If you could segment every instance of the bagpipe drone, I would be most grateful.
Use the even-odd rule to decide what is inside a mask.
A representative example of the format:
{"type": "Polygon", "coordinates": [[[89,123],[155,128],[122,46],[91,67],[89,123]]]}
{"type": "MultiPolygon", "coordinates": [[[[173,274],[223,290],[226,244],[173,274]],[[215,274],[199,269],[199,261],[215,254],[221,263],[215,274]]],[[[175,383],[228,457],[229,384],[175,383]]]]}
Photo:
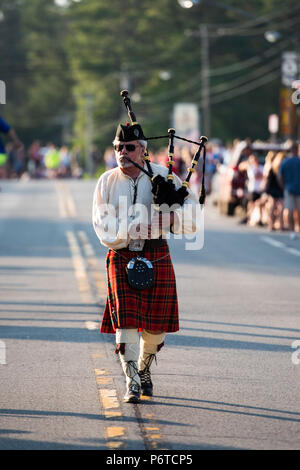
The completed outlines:
{"type": "MultiPolygon", "coordinates": [[[[147,168],[147,170],[126,156],[126,159],[143,172],[148,175],[151,181],[152,185],[153,200],[154,204],[161,205],[166,204],[169,206],[176,204],[182,206],[188,194],[189,181],[203,151],[203,166],[201,187],[199,199],[199,204],[204,205],[206,195],[205,188],[205,171],[206,149],[205,145],[208,140],[206,136],[200,136],[199,143],[176,135],[173,128],[168,129],[168,135],[153,137],[145,137],[141,128],[136,119],[135,113],[133,112],[127,90],[122,90],[121,95],[132,125],[134,140],[148,140],[169,138],[168,151],[168,174],[166,178],[158,174],[154,175],[151,165],[150,158],[147,150],[144,156],[147,168]],[[198,146],[191,162],[191,166],[187,170],[187,175],[180,188],[176,189],[173,181],[174,179],[173,168],[174,162],[173,158],[174,154],[174,139],[179,139],[198,146]]],[[[123,126],[119,125],[119,129],[121,133],[123,126]]]]}

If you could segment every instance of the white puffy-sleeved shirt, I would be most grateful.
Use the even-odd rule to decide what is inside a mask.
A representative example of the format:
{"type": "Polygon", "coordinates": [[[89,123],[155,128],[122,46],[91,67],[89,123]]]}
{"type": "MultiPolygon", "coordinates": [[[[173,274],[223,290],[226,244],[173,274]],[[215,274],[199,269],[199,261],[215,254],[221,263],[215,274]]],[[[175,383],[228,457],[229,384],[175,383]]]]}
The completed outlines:
{"type": "MultiPolygon", "coordinates": [[[[141,172],[135,180],[124,174],[119,167],[117,167],[102,174],[99,179],[96,186],[93,199],[93,225],[96,233],[101,243],[105,246],[112,249],[117,249],[126,248],[131,241],[129,231],[132,226],[141,223],[151,223],[151,218],[155,212],[153,201],[152,186],[150,179],[145,173],[141,172]]],[[[177,205],[174,211],[177,215],[177,219],[172,228],[173,234],[194,234],[201,229],[200,205],[195,194],[188,190],[189,194],[182,207],[177,205]]],[[[168,173],[168,169],[161,165],[151,163],[151,165],[154,175],[159,174],[166,177],[168,173]]],[[[174,183],[177,190],[183,183],[178,176],[174,174],[174,183]]],[[[165,229],[158,234],[165,237],[169,230],[165,229]]]]}

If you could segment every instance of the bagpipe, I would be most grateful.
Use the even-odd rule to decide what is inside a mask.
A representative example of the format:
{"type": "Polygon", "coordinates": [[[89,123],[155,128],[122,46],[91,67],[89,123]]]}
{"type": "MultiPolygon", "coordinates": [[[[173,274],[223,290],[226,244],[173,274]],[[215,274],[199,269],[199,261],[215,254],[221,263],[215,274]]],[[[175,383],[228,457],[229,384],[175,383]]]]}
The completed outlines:
{"type": "MultiPolygon", "coordinates": [[[[200,205],[204,205],[206,196],[205,187],[205,178],[206,144],[208,140],[206,136],[201,136],[198,143],[194,141],[175,135],[175,129],[170,128],[167,135],[152,137],[145,137],[146,141],[157,139],[169,138],[168,151],[168,173],[166,178],[160,175],[154,175],[151,165],[150,159],[147,149],[144,156],[147,170],[137,163],[133,161],[127,155],[125,158],[142,171],[149,176],[152,186],[153,199],[154,203],[160,206],[164,204],[171,206],[175,204],[182,206],[188,194],[189,181],[201,156],[201,152],[203,152],[203,158],[202,179],[199,200],[200,205]],[[180,188],[176,189],[174,182],[173,166],[174,164],[174,139],[178,139],[199,146],[191,161],[191,165],[187,170],[187,175],[180,188]]],[[[132,109],[131,102],[126,89],[119,94],[123,97],[123,101],[132,125],[137,124],[136,116],[132,109]]]]}

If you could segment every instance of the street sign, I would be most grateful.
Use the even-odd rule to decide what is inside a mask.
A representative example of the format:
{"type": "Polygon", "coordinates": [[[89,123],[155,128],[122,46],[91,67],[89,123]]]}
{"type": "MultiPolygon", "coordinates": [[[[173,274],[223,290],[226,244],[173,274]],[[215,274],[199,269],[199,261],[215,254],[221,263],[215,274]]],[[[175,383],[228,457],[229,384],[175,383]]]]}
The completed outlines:
{"type": "Polygon", "coordinates": [[[299,78],[300,64],[300,57],[298,53],[294,52],[284,52],[282,55],[282,62],[281,66],[282,78],[282,84],[287,87],[291,87],[293,82],[299,78]]]}
{"type": "Polygon", "coordinates": [[[176,130],[176,134],[186,138],[195,139],[199,137],[199,113],[198,106],[193,103],[178,103],[174,105],[173,118],[173,126],[176,130]]]}
{"type": "Polygon", "coordinates": [[[292,101],[292,96],[293,90],[286,87],[281,89],[280,94],[280,130],[282,137],[289,138],[293,136],[295,127],[295,107],[292,101]]]}
{"type": "Polygon", "coordinates": [[[0,80],[0,104],[6,104],[6,86],[4,81],[0,80]]]}
{"type": "Polygon", "coordinates": [[[279,118],[277,114],[271,114],[270,116],[269,114],[268,125],[268,129],[271,134],[275,134],[278,132],[279,128],[279,118]]]}

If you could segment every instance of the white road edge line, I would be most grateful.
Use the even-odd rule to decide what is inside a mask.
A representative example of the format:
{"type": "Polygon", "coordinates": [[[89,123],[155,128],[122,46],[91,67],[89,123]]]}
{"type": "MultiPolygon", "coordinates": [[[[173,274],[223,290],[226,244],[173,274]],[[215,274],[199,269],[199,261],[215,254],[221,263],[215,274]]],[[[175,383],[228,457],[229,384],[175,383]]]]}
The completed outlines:
{"type": "Polygon", "coordinates": [[[261,236],[261,239],[267,243],[275,247],[284,248],[284,244],[281,242],[275,240],[269,237],[265,236],[261,236]]]}
{"type": "Polygon", "coordinates": [[[265,236],[261,236],[260,238],[267,243],[272,246],[283,249],[283,250],[288,252],[293,255],[298,256],[300,256],[300,251],[294,248],[288,247],[282,242],[277,241],[273,239],[270,237],[265,236]]]}

